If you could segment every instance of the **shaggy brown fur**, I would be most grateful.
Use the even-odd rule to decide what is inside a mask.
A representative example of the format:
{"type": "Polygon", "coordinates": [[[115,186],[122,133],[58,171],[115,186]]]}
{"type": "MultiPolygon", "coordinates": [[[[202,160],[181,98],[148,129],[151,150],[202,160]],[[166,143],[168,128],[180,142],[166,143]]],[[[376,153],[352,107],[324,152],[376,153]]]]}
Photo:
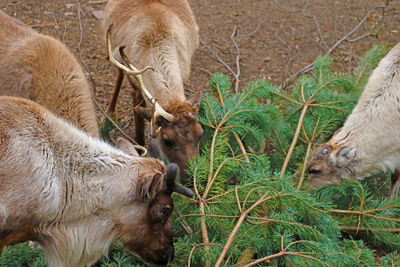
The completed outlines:
{"type": "Polygon", "coordinates": [[[0,11],[0,95],[7,95],[27,98],[36,102],[88,132],[93,136],[98,137],[99,135],[94,106],[91,90],[80,65],[65,45],[51,37],[40,34],[36,32],[21,22],[8,16],[0,11]]]}

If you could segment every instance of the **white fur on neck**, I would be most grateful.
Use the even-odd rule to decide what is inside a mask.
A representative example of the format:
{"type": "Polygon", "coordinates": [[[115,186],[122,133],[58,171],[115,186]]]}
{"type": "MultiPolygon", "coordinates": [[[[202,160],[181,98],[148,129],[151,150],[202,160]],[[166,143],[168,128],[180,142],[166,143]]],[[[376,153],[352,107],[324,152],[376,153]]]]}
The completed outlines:
{"type": "Polygon", "coordinates": [[[400,167],[400,63],[400,43],[382,59],[377,68],[373,71],[363,92],[356,106],[347,119],[343,127],[332,139],[330,143],[344,147],[348,146],[356,149],[356,159],[357,163],[354,167],[354,172],[357,177],[364,177],[376,172],[383,171],[388,169],[393,170],[400,167]]]}

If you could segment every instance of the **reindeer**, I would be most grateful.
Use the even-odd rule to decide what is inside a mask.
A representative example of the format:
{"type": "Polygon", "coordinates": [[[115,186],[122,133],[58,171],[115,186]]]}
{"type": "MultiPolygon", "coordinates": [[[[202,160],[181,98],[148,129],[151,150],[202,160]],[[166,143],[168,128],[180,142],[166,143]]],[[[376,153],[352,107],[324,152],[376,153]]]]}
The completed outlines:
{"type": "Polygon", "coordinates": [[[74,124],[97,138],[99,135],[95,110],[92,98],[92,93],[82,68],[66,46],[59,41],[51,37],[38,33],[18,20],[12,18],[0,11],[0,95],[7,95],[26,98],[37,102],[56,114],[70,121],[74,124]]]}
{"type": "Polygon", "coordinates": [[[117,61],[121,61],[121,57],[118,52],[118,47],[125,45],[127,58],[131,59],[139,69],[150,65],[153,71],[139,72],[133,71],[118,65],[119,69],[117,80],[109,110],[111,113],[115,113],[116,103],[122,81],[124,77],[124,72],[128,72],[128,81],[134,89],[133,96],[134,101],[136,141],[143,145],[145,141],[144,130],[144,118],[152,123],[152,137],[157,137],[162,150],[166,155],[169,161],[177,163],[182,171],[181,176],[184,183],[186,176],[184,172],[187,166],[187,161],[199,153],[199,142],[203,132],[201,126],[197,121],[200,93],[188,101],[185,96],[183,84],[189,77],[192,54],[198,45],[198,28],[187,0],[112,0],[107,2],[105,18],[102,23],[102,27],[104,34],[110,25],[113,24],[112,43],[117,46],[109,55],[111,59],[114,55],[117,61]],[[145,96],[147,108],[139,105],[142,101],[138,78],[140,74],[144,75],[142,84],[146,86],[151,97],[145,96]],[[151,104],[156,101],[170,115],[153,114],[151,104]]]}
{"type": "Polygon", "coordinates": [[[312,177],[311,187],[317,187],[329,184],[338,184],[343,179],[353,177],[362,179],[372,174],[388,170],[392,170],[392,187],[390,193],[391,198],[397,195],[400,185],[400,86],[400,42],[382,59],[377,67],[372,73],[356,106],[343,125],[326,144],[321,145],[312,153],[308,168],[308,172],[312,177]]]}
{"type": "Polygon", "coordinates": [[[113,240],[121,240],[127,249],[137,252],[145,260],[161,265],[166,265],[172,260],[174,251],[170,216],[174,206],[171,192],[177,192],[191,198],[193,193],[188,189],[174,182],[180,169],[173,163],[166,167],[159,159],[139,157],[133,145],[121,138],[117,143],[119,149],[89,135],[36,103],[26,99],[7,96],[0,96],[0,252],[6,246],[29,240],[37,241],[43,248],[49,266],[86,266],[93,263],[106,253],[113,240]]]}

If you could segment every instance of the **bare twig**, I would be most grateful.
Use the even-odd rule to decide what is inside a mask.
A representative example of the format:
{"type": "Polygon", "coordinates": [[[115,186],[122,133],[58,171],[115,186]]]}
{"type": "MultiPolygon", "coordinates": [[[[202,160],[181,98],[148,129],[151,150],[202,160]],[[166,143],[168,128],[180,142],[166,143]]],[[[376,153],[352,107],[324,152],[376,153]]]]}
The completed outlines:
{"type": "MultiPolygon", "coordinates": [[[[389,0],[385,5],[378,6],[369,11],[361,20],[358,24],[354,27],[340,39],[331,47],[330,47],[326,53],[326,55],[330,55],[342,42],[348,40],[349,37],[353,34],[363,25],[370,15],[377,11],[379,9],[381,9],[386,10],[389,4],[389,0]]],[[[285,88],[289,83],[291,81],[295,79],[299,76],[310,71],[313,67],[313,63],[311,63],[304,67],[294,74],[289,77],[279,85],[280,88],[285,88]]],[[[280,4],[278,5],[276,0],[271,0],[281,8],[283,7],[280,4]]],[[[285,8],[284,9],[291,13],[294,13],[294,11],[290,11],[285,8]]],[[[303,9],[295,11],[298,12],[302,10],[303,9]]]]}
{"type": "Polygon", "coordinates": [[[93,75],[88,66],[83,59],[81,51],[81,47],[83,40],[83,30],[81,16],[81,11],[80,4],[79,0],[76,0],[77,6],[77,10],[79,30],[79,34],[78,53],[80,60],[86,72],[89,77],[91,83],[93,87],[93,91],[95,92],[97,91],[96,88],[94,80],[93,75]]]}
{"type": "Polygon", "coordinates": [[[300,14],[307,18],[313,19],[319,36],[326,49],[328,50],[329,48],[321,31],[319,23],[316,17],[316,16],[306,14],[305,9],[307,6],[306,4],[303,8],[296,10],[291,10],[283,6],[276,0],[272,0],[278,7],[290,13],[302,13],[300,14]]]}
{"type": "Polygon", "coordinates": [[[238,46],[234,38],[236,36],[237,32],[237,28],[235,25],[232,33],[230,37],[235,47],[236,51],[236,68],[237,70],[235,76],[235,93],[239,92],[238,91],[239,84],[240,80],[239,81],[240,71],[240,51],[238,46]]]}
{"type": "Polygon", "coordinates": [[[234,76],[235,76],[235,72],[232,70],[230,66],[225,63],[225,60],[224,62],[220,56],[219,58],[219,56],[207,43],[200,39],[201,44],[205,46],[216,59],[227,68],[230,73],[234,76]]]}
{"type": "Polygon", "coordinates": [[[238,92],[239,85],[240,81],[239,77],[240,75],[240,50],[238,45],[234,38],[237,34],[237,28],[235,25],[232,33],[230,37],[236,50],[236,61],[235,59],[236,67],[236,72],[215,52],[207,43],[202,40],[200,40],[201,44],[205,46],[216,59],[233,75],[235,80],[234,91],[238,92]]]}
{"type": "MultiPolygon", "coordinates": [[[[35,28],[52,27],[59,25],[59,23],[58,22],[54,22],[52,23],[36,24],[29,25],[31,26],[29,27],[35,28]]],[[[74,24],[77,22],[73,21],[64,21],[64,24],[74,24]]]]}
{"type": "Polygon", "coordinates": [[[101,4],[106,3],[109,1],[107,0],[93,0],[95,1],[91,1],[88,3],[92,5],[97,4],[101,4]]]}
{"type": "Polygon", "coordinates": [[[304,117],[309,106],[309,103],[305,103],[302,109],[302,112],[300,116],[298,125],[296,129],[295,134],[289,149],[283,165],[281,170],[280,177],[283,177],[284,175],[290,160],[299,136],[300,131],[302,122],[303,122],[304,117]]]}

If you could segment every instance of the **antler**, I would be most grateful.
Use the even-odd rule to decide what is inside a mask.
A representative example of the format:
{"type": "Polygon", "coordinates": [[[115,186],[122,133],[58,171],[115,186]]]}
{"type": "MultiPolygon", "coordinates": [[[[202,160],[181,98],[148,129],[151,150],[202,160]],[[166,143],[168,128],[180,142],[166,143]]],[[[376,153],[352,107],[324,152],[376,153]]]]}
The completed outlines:
{"type": "Polygon", "coordinates": [[[119,48],[120,54],[123,59],[128,66],[127,67],[119,62],[114,58],[112,54],[111,43],[111,32],[113,24],[110,25],[107,31],[107,48],[110,62],[127,73],[128,75],[132,75],[140,85],[142,95],[153,105],[153,113],[151,121],[151,133],[152,137],[156,137],[160,131],[160,127],[156,130],[154,130],[156,126],[155,127],[155,122],[158,117],[161,116],[170,122],[174,119],[173,115],[167,112],[158,104],[157,100],[153,98],[153,97],[145,86],[143,82],[141,74],[150,69],[154,69],[152,67],[148,66],[141,70],[136,69],[130,62],[128,58],[124,53],[123,50],[126,46],[122,46],[119,48]]]}

